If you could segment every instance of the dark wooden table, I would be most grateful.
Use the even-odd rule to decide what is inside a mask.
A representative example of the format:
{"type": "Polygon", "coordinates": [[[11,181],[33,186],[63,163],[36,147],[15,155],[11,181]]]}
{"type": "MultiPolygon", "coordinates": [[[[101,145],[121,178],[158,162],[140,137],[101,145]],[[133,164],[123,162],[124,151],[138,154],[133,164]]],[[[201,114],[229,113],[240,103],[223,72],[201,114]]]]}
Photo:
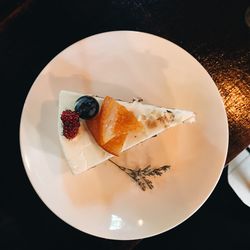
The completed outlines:
{"type": "Polygon", "coordinates": [[[0,75],[2,91],[2,116],[1,121],[2,143],[7,143],[3,155],[2,165],[0,219],[0,249],[139,249],[164,249],[168,247],[172,249],[182,249],[182,243],[188,249],[211,249],[215,246],[225,249],[249,249],[247,238],[250,239],[250,224],[249,209],[240,202],[227,183],[227,174],[225,168],[220,181],[212,195],[197,213],[185,222],[176,228],[158,236],[140,241],[114,241],[102,239],[79,232],[63,222],[52,213],[40,200],[30,185],[22,165],[19,146],[19,125],[22,107],[29,89],[36,77],[46,64],[58,53],[71,44],[83,38],[101,32],[115,30],[135,30],[147,32],[166,38],[179,45],[189,52],[203,65],[213,78],[223,98],[228,117],[230,139],[227,159],[227,163],[250,144],[250,30],[246,12],[249,2],[244,0],[238,1],[212,1],[157,0],[75,1],[46,1],[26,0],[22,1],[2,0],[0,4],[0,75]],[[162,243],[166,247],[159,247],[162,243]]]}

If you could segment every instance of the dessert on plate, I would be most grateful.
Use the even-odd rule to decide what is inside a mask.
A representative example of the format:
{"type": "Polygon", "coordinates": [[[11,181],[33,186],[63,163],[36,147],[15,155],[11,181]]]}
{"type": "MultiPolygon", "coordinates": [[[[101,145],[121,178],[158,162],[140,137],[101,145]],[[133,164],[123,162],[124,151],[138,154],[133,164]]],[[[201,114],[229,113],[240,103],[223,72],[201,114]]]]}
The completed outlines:
{"type": "Polygon", "coordinates": [[[59,95],[58,130],[60,141],[62,148],[71,170],[74,174],[78,174],[103,162],[114,156],[119,156],[120,153],[150,138],[155,136],[169,128],[184,123],[191,123],[195,121],[195,114],[191,111],[176,109],[171,109],[142,103],[142,99],[134,99],[130,102],[116,100],[110,96],[102,97],[80,93],[71,92],[62,90],[59,95]]]}

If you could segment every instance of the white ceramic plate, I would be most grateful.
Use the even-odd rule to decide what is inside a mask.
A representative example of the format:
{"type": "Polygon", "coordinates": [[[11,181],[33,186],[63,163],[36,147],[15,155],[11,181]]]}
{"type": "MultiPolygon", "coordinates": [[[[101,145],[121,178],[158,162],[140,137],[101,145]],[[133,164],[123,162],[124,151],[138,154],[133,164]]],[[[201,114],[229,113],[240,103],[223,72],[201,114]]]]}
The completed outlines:
{"type": "Polygon", "coordinates": [[[207,72],[190,54],[167,40],[145,33],[126,31],[115,31],[96,35],[77,42],[60,53],[44,68],[35,81],[24,104],[20,127],[20,144],[25,169],[34,188],[45,204],[60,218],[77,229],[87,233],[106,238],[123,240],[143,238],[158,234],[176,226],[188,218],[205,202],[217,183],[222,171],[227,151],[228,139],[228,124],[222,100],[214,83],[207,72]],[[197,122],[192,125],[182,125],[168,130],[159,136],[146,142],[139,148],[129,151],[127,155],[133,164],[144,164],[149,158],[152,164],[170,164],[172,169],[160,177],[152,178],[155,188],[144,192],[124,173],[112,164],[104,164],[75,177],[71,174],[61,150],[57,130],[58,93],[61,89],[95,94],[103,96],[108,95],[125,100],[130,100],[135,96],[143,97],[145,102],[162,106],[188,109],[197,112],[197,122]]]}

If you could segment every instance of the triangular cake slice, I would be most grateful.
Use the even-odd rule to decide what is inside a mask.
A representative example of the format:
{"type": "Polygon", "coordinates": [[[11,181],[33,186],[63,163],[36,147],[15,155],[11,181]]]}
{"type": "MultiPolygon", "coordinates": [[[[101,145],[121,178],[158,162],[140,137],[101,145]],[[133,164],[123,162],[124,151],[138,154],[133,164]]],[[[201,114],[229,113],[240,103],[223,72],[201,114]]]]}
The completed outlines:
{"type": "Polygon", "coordinates": [[[97,116],[91,120],[80,120],[80,126],[77,134],[74,138],[70,140],[63,136],[63,128],[61,118],[62,112],[66,110],[74,110],[76,100],[81,97],[89,94],[78,93],[66,91],[61,91],[59,97],[58,124],[58,132],[61,145],[66,158],[71,169],[74,174],[78,174],[107,160],[120,152],[124,151],[162,132],[168,128],[184,123],[191,123],[195,121],[195,114],[191,111],[175,109],[170,109],[142,103],[139,99],[131,102],[117,101],[109,97],[104,98],[92,95],[97,101],[101,107],[97,116]],[[121,116],[120,122],[114,125],[104,126],[102,128],[102,139],[97,131],[100,131],[98,118],[101,116],[106,116],[105,119],[111,120],[114,113],[121,116]],[[109,129],[113,126],[111,132],[105,129],[109,129]],[[109,112],[104,114],[103,109],[109,112]],[[118,106],[119,112],[116,112],[116,110],[118,106]],[[106,105],[110,106],[102,108],[106,105]],[[114,106],[116,109],[112,109],[114,106]],[[116,131],[114,134],[112,131],[116,131]]]}

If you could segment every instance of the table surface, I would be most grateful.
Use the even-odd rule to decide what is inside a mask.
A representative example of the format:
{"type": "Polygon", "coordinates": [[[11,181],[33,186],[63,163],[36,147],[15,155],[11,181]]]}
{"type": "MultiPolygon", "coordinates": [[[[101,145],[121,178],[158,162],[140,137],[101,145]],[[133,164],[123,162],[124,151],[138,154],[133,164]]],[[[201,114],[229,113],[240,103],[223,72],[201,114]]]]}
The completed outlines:
{"type": "Polygon", "coordinates": [[[2,161],[2,169],[0,217],[0,249],[77,249],[77,245],[85,249],[150,249],[157,246],[159,250],[161,245],[181,250],[184,242],[187,249],[211,249],[216,245],[224,249],[248,249],[250,233],[250,217],[249,208],[242,203],[227,183],[227,168],[224,169],[222,176],[216,188],[206,203],[189,219],[177,227],[161,235],[138,241],[115,241],[102,239],[82,233],[64,223],[51,212],[47,208],[38,197],[30,184],[23,167],[19,146],[19,133],[18,129],[23,105],[29,89],[37,76],[42,69],[55,55],[68,46],[81,39],[97,33],[114,30],[135,30],[151,33],[166,38],[182,47],[194,56],[205,68],[213,78],[223,99],[227,112],[229,124],[229,143],[227,163],[250,144],[250,23],[249,19],[250,13],[246,14],[249,1],[216,1],[152,0],[80,1],[44,1],[26,0],[22,1],[2,0],[0,4],[0,69],[2,86],[6,89],[1,93],[11,93],[11,99],[7,102],[8,106],[4,108],[1,123],[5,141],[10,142],[3,155],[7,159],[2,161]]]}

